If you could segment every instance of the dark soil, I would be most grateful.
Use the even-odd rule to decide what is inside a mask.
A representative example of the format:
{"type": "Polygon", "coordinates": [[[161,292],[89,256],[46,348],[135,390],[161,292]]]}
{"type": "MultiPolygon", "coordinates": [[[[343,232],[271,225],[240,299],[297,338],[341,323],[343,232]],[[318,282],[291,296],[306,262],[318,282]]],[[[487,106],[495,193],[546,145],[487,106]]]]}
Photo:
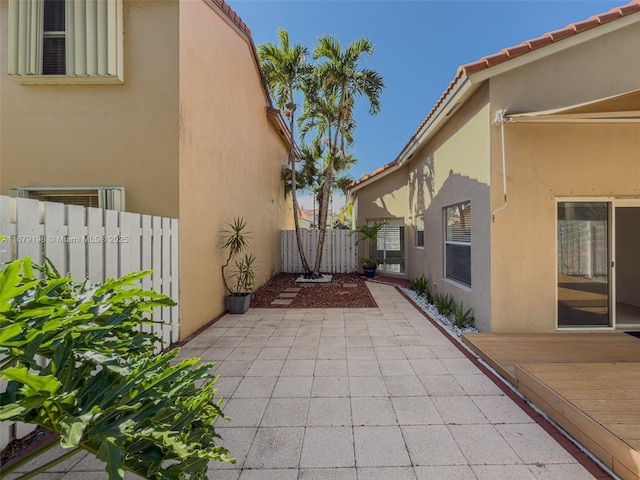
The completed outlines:
{"type": "Polygon", "coordinates": [[[345,274],[334,274],[331,283],[296,283],[295,280],[301,275],[295,274],[282,273],[275,276],[266,284],[254,292],[251,303],[251,308],[368,308],[377,306],[365,284],[365,278],[355,273],[345,274]],[[277,299],[285,290],[291,288],[299,288],[300,290],[289,305],[272,305],[273,301],[277,299]]]}
{"type": "Polygon", "coordinates": [[[0,453],[0,470],[5,467],[14,463],[24,455],[41,445],[47,444],[57,439],[57,435],[48,431],[41,427],[37,427],[34,431],[22,438],[11,441],[0,453]]]}

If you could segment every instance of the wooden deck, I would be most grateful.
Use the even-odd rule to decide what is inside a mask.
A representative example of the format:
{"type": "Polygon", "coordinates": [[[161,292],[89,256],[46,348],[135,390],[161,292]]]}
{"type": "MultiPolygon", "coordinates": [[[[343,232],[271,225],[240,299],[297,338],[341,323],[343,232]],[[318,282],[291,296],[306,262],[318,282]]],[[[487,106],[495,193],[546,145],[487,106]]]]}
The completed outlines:
{"type": "Polygon", "coordinates": [[[463,341],[534,403],[619,476],[624,479],[640,480],[640,339],[619,332],[603,333],[511,334],[464,334],[463,341]]]}
{"type": "Polygon", "coordinates": [[[515,364],[555,363],[640,363],[640,339],[621,332],[583,333],[563,333],[527,334],[477,333],[463,335],[461,340],[511,383],[517,387],[517,381],[515,377],[515,364]]]}

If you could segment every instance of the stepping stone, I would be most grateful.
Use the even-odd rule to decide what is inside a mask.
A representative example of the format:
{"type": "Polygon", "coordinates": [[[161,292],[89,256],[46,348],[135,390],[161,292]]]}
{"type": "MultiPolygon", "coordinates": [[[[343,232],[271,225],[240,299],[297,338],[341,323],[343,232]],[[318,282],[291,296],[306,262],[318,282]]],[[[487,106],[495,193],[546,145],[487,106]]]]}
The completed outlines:
{"type": "Polygon", "coordinates": [[[358,286],[358,284],[356,283],[345,283],[341,286],[344,288],[357,288],[358,286]]]}
{"type": "Polygon", "coordinates": [[[297,293],[298,292],[302,289],[300,288],[287,288],[283,290],[285,291],[284,292],[290,293],[295,292],[297,293]]]}
{"type": "Polygon", "coordinates": [[[271,305],[289,305],[292,303],[293,299],[277,299],[272,302],[271,301],[271,305]]]}
{"type": "Polygon", "coordinates": [[[291,298],[291,299],[296,297],[297,295],[297,293],[281,293],[279,296],[279,298],[291,298]]]}

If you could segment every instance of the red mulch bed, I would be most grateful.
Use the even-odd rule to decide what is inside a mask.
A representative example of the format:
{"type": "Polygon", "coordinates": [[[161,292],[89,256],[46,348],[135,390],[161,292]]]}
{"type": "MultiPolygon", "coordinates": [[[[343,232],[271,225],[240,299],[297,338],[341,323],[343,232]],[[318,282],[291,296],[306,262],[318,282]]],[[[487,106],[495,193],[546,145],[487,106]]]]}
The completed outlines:
{"type": "Polygon", "coordinates": [[[295,280],[301,275],[297,274],[281,273],[272,278],[269,282],[254,292],[251,302],[251,308],[368,308],[377,306],[365,284],[365,278],[355,273],[345,274],[334,274],[331,283],[296,283],[295,280]],[[288,288],[300,288],[300,290],[289,305],[271,305],[273,301],[288,288]],[[344,284],[355,284],[355,287],[345,287],[344,284]]]}

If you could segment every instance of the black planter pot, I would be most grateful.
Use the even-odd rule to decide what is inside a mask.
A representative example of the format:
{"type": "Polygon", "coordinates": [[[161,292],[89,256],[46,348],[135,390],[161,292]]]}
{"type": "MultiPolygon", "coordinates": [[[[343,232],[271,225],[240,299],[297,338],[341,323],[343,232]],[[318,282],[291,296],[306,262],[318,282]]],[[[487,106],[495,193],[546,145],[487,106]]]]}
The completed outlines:
{"type": "Polygon", "coordinates": [[[377,267],[375,266],[371,266],[373,267],[363,267],[363,271],[365,276],[365,278],[374,278],[375,276],[376,269],[377,267]]]}
{"type": "Polygon", "coordinates": [[[243,314],[247,312],[249,308],[251,299],[251,293],[245,293],[247,294],[234,295],[230,295],[226,296],[226,306],[229,313],[234,314],[243,314]]]}

